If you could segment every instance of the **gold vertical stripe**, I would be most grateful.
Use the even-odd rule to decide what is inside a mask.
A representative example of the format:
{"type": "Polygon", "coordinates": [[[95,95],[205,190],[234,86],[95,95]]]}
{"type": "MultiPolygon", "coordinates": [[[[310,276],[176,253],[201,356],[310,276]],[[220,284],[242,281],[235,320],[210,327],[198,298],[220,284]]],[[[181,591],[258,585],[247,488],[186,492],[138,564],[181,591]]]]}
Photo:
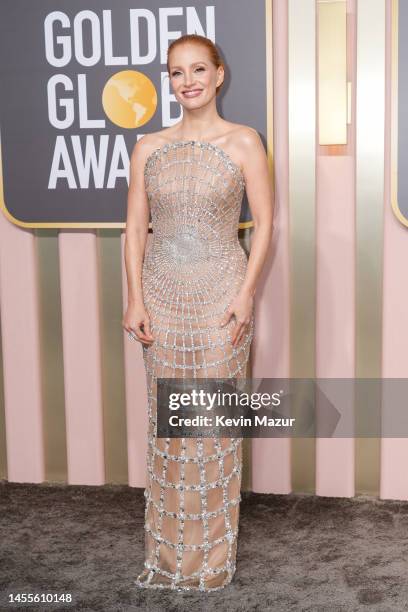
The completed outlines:
{"type": "MultiPolygon", "coordinates": [[[[98,241],[99,283],[100,291],[99,298],[101,309],[102,390],[106,482],[111,483],[128,483],[128,465],[124,363],[123,330],[121,324],[123,313],[122,289],[121,254],[121,230],[113,229],[97,229],[98,241]]],[[[138,410],[137,404],[133,409],[138,410]]]]}
{"type": "Polygon", "coordinates": [[[58,230],[52,229],[36,229],[35,232],[37,244],[38,266],[39,320],[40,336],[43,409],[45,472],[45,480],[52,482],[67,482],[67,459],[65,413],[62,329],[60,287],[58,237],[58,230]]]}
{"type": "MultiPolygon", "coordinates": [[[[382,373],[381,365],[382,355],[382,288],[384,177],[384,133],[385,89],[385,0],[359,0],[357,19],[357,78],[356,101],[356,378],[380,378],[382,373]]],[[[356,438],[356,492],[379,494],[380,443],[378,439],[356,438]]],[[[372,397],[356,397],[356,431],[364,418],[363,410],[369,409],[371,419],[380,419],[381,401],[380,394],[374,393],[372,397]]]]}
{"type": "MultiPolygon", "coordinates": [[[[266,64],[266,128],[267,150],[268,162],[272,184],[274,180],[273,163],[273,9],[272,0],[265,0],[265,10],[266,64]]],[[[252,491],[252,438],[244,438],[243,443],[243,455],[242,490],[252,491]]],[[[241,246],[249,256],[251,241],[251,234],[252,230],[251,226],[247,226],[246,229],[239,229],[239,235],[241,246]]],[[[252,375],[252,349],[247,366],[247,373],[246,375],[249,379],[252,375]]]]}
{"type": "MultiPolygon", "coordinates": [[[[273,152],[273,13],[272,0],[265,0],[265,34],[266,46],[265,50],[266,56],[266,72],[265,76],[266,82],[266,133],[267,151],[269,171],[273,189],[274,191],[273,152]]],[[[244,438],[243,444],[242,491],[252,491],[252,438],[244,438]]],[[[245,252],[249,255],[251,244],[251,235],[252,229],[248,227],[239,231],[240,243],[245,252]]],[[[248,362],[247,375],[249,379],[252,375],[252,349],[248,362]]]]}
{"type": "MultiPolygon", "coordinates": [[[[290,275],[290,376],[296,378],[310,378],[315,376],[315,161],[316,139],[315,133],[316,115],[316,97],[315,93],[316,75],[315,55],[316,39],[315,13],[316,9],[315,0],[288,0],[288,33],[289,143],[289,199],[290,233],[289,241],[291,268],[290,275]]],[[[292,455],[292,482],[294,491],[315,492],[315,442],[313,438],[293,438],[291,447],[292,455]]]]}
{"type": "Polygon", "coordinates": [[[319,97],[318,106],[319,120],[318,118],[319,145],[347,144],[347,83],[346,78],[347,68],[346,61],[347,57],[346,46],[347,42],[346,25],[346,0],[326,1],[318,0],[318,93],[319,97]]]}
{"type": "Polygon", "coordinates": [[[274,132],[273,113],[273,97],[274,95],[273,82],[273,9],[272,0],[265,0],[266,5],[265,9],[266,23],[266,86],[267,106],[266,110],[267,132],[266,136],[267,140],[267,149],[269,166],[274,193],[274,170],[273,166],[274,158],[274,140],[273,136],[274,132]]]}

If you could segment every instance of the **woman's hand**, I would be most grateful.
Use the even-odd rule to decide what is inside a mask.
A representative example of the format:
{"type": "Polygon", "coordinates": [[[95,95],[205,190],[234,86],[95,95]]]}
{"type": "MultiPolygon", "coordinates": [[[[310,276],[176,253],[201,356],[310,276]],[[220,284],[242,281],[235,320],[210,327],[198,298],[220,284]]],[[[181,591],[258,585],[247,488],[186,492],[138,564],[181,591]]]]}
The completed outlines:
{"type": "Polygon", "coordinates": [[[133,303],[129,304],[126,312],[122,320],[122,326],[124,330],[133,334],[134,339],[149,346],[154,340],[150,327],[150,318],[144,305],[141,301],[140,303],[133,303]]]}
{"type": "Polygon", "coordinates": [[[231,342],[232,346],[237,346],[241,340],[251,320],[253,304],[253,296],[249,293],[242,291],[240,291],[233,300],[227,309],[220,323],[220,327],[224,326],[228,323],[232,316],[235,316],[236,320],[236,324],[233,329],[231,342]]]}

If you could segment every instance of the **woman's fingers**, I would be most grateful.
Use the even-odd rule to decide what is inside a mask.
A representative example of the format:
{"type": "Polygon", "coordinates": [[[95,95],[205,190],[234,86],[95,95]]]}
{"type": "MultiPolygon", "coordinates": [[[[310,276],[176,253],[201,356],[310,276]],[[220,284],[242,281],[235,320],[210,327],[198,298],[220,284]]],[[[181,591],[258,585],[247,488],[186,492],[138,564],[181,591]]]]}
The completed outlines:
{"type": "Polygon", "coordinates": [[[144,336],[140,331],[134,330],[132,329],[130,333],[130,339],[135,340],[144,344],[152,344],[153,340],[150,339],[144,336]]]}
{"type": "Polygon", "coordinates": [[[249,321],[245,320],[241,320],[241,321],[238,320],[235,327],[234,328],[231,341],[232,345],[235,346],[240,342],[249,324],[249,321]]]}
{"type": "Polygon", "coordinates": [[[144,343],[150,344],[153,342],[153,338],[151,335],[147,335],[143,324],[141,324],[136,330],[136,332],[140,340],[144,343]]]}
{"type": "Polygon", "coordinates": [[[143,324],[141,324],[137,327],[131,327],[127,330],[130,335],[131,333],[131,338],[146,344],[151,344],[154,340],[149,327],[148,328],[148,336],[144,329],[145,329],[143,324]]]}
{"type": "Polygon", "coordinates": [[[146,336],[152,340],[153,340],[153,336],[151,331],[150,322],[151,321],[147,320],[144,323],[143,328],[146,336]]]}
{"type": "Polygon", "coordinates": [[[231,342],[234,347],[237,343],[237,340],[239,335],[244,328],[244,322],[240,321],[237,321],[233,331],[232,338],[231,342]]]}
{"type": "Polygon", "coordinates": [[[239,344],[241,341],[243,336],[246,329],[246,325],[244,324],[241,329],[238,335],[236,340],[236,344],[239,344]]]}
{"type": "Polygon", "coordinates": [[[222,327],[226,325],[229,321],[233,315],[233,311],[230,306],[226,309],[226,310],[220,322],[220,325],[218,326],[222,327]]]}

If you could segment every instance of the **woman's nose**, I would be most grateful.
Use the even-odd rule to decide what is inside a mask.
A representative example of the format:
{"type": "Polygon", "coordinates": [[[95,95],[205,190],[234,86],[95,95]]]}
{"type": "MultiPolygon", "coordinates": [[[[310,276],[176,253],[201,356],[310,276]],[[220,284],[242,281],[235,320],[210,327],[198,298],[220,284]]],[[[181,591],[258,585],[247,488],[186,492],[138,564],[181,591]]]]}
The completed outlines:
{"type": "Polygon", "coordinates": [[[188,88],[192,86],[194,82],[194,79],[192,74],[186,74],[184,80],[184,86],[188,88]]]}

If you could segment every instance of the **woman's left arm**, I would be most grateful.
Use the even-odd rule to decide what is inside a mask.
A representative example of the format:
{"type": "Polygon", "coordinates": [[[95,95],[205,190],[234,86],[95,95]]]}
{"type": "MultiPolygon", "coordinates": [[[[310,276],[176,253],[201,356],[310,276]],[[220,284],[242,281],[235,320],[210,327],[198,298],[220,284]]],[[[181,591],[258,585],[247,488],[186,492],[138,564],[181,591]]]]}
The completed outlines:
{"type": "Polygon", "coordinates": [[[255,292],[258,279],[266,259],[272,235],[274,207],[272,183],[267,156],[259,134],[252,128],[246,128],[240,136],[239,148],[245,180],[247,195],[253,222],[253,228],[251,240],[251,247],[245,276],[239,292],[235,297],[226,312],[221,322],[221,326],[225,325],[234,314],[237,322],[232,333],[232,345],[236,346],[240,341],[244,333],[246,326],[250,323],[255,292]]]}

